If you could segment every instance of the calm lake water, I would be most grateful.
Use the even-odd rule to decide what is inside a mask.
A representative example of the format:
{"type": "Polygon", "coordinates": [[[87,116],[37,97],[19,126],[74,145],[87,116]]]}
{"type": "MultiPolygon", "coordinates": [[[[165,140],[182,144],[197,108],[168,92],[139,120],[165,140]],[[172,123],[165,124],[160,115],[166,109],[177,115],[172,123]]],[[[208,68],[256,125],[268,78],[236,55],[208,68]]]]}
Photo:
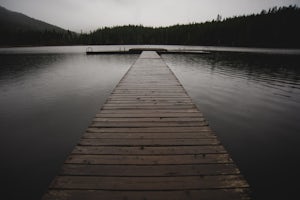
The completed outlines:
{"type": "MultiPolygon", "coordinates": [[[[185,49],[219,50],[211,54],[193,55],[163,55],[164,59],[180,80],[199,108],[205,115],[211,126],[233,158],[252,187],[254,199],[291,199],[294,194],[298,195],[298,181],[300,177],[300,69],[300,57],[299,50],[291,50],[245,49],[205,47],[168,46],[164,48],[185,49]]],[[[50,183],[94,116],[115,86],[139,55],[102,55],[88,56],[84,54],[86,47],[59,47],[13,48],[0,49],[0,121],[1,195],[11,199],[40,199],[50,183]]],[[[103,47],[98,46],[92,48],[111,50],[128,49],[128,46],[109,46],[103,47]]]]}

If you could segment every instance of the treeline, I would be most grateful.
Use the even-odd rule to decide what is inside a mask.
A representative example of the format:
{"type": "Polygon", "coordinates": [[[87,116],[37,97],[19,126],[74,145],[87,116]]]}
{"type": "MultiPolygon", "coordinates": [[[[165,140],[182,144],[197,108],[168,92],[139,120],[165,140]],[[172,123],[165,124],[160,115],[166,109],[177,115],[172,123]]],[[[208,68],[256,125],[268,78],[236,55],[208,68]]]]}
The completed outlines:
{"type": "Polygon", "coordinates": [[[27,45],[33,46],[50,45],[48,46],[59,45],[74,45],[78,43],[79,39],[79,35],[73,32],[69,31],[59,31],[52,29],[54,30],[46,30],[42,31],[34,30],[29,30],[23,31],[25,30],[11,31],[1,31],[0,34],[0,46],[29,46],[27,45]]]}
{"type": "Polygon", "coordinates": [[[166,27],[162,27],[156,28],[131,25],[124,26],[108,27],[102,28],[87,34],[78,34],[69,31],[61,32],[55,30],[42,32],[36,31],[20,31],[16,33],[6,33],[4,37],[0,36],[0,44],[3,45],[85,45],[100,45],[119,44],[123,45],[130,44],[151,44],[174,45],[205,45],[228,46],[270,47],[281,47],[300,48],[300,31],[299,27],[300,15],[300,8],[293,6],[288,7],[272,8],[267,11],[263,10],[260,14],[256,14],[245,16],[234,17],[221,20],[220,16],[215,20],[203,23],[194,23],[186,25],[177,25],[166,27]]]}
{"type": "Polygon", "coordinates": [[[185,25],[178,25],[167,27],[154,28],[139,26],[125,26],[109,28],[103,28],[88,34],[80,36],[80,43],[85,44],[140,44],[189,45],[245,46],[260,47],[300,47],[300,31],[299,27],[300,15],[300,9],[295,6],[288,6],[290,7],[273,8],[267,11],[263,10],[260,14],[255,14],[247,16],[241,16],[220,20],[214,20],[210,22],[200,23],[196,23],[185,25]]]}

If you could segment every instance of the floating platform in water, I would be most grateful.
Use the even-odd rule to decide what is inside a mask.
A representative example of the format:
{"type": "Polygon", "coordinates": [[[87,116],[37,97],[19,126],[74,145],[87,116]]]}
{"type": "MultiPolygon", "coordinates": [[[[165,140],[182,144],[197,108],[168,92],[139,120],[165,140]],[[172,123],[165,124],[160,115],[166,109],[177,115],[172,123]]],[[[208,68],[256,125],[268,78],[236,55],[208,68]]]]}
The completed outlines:
{"type": "Polygon", "coordinates": [[[128,50],[107,51],[92,51],[94,50],[90,47],[89,47],[86,52],[87,55],[104,54],[140,54],[144,51],[154,51],[158,53],[159,54],[205,54],[209,53],[208,51],[196,50],[185,50],[181,49],[177,50],[169,50],[162,48],[132,48],[128,50]]]}

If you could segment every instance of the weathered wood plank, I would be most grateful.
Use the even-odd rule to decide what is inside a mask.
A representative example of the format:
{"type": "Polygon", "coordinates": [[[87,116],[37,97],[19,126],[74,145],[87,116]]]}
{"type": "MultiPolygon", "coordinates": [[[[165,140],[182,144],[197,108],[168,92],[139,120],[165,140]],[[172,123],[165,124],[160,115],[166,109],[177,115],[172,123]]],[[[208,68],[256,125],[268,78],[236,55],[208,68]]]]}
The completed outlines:
{"type": "Polygon", "coordinates": [[[232,163],[231,157],[227,154],[206,154],[184,155],[163,155],[159,156],[155,155],[101,155],[81,155],[71,154],[64,163],[73,164],[104,164],[127,165],[168,165],[172,164],[176,165],[183,164],[206,164],[227,163],[232,163]]]}
{"type": "Polygon", "coordinates": [[[182,87],[178,86],[179,87],[172,87],[174,88],[169,87],[163,88],[159,87],[161,88],[151,88],[153,89],[148,88],[144,87],[146,88],[137,89],[131,88],[126,88],[126,89],[124,88],[122,89],[118,87],[117,89],[113,90],[113,93],[125,93],[130,92],[134,93],[147,92],[155,92],[178,93],[185,93],[185,91],[182,87]]]}
{"type": "Polygon", "coordinates": [[[60,172],[60,175],[89,176],[114,176],[121,177],[119,176],[127,177],[131,177],[144,176],[148,177],[161,176],[197,176],[220,175],[227,175],[240,174],[239,170],[238,170],[234,164],[208,164],[186,165],[97,165],[75,164],[65,164],[60,172]]]}
{"type": "Polygon", "coordinates": [[[56,189],[60,188],[63,189],[88,189],[111,190],[180,190],[203,189],[215,189],[238,188],[244,188],[249,186],[240,175],[220,175],[218,176],[194,176],[172,177],[108,177],[86,176],[60,176],[51,184],[50,188],[56,189]]]}
{"type": "Polygon", "coordinates": [[[189,117],[187,118],[198,117],[203,117],[203,115],[199,113],[147,113],[149,114],[145,113],[118,113],[120,114],[114,113],[100,113],[96,115],[96,118],[151,118],[155,117],[162,118],[177,118],[184,117],[182,118],[189,117]]]}
{"type": "Polygon", "coordinates": [[[126,122],[122,121],[118,122],[113,121],[101,122],[93,121],[90,126],[91,127],[100,127],[98,128],[105,127],[103,128],[108,127],[112,128],[117,127],[125,127],[129,128],[134,127],[197,127],[208,126],[208,123],[205,121],[183,121],[163,122],[139,122],[132,122],[128,121],[126,122]]]}
{"type": "Polygon", "coordinates": [[[159,106],[190,106],[194,104],[192,102],[186,103],[178,102],[162,102],[164,103],[156,102],[147,102],[129,103],[123,103],[119,102],[117,103],[107,102],[105,105],[105,107],[132,107],[139,106],[143,107],[150,106],[148,107],[159,106]]]}
{"type": "Polygon", "coordinates": [[[117,139],[81,139],[78,144],[78,145],[87,146],[190,146],[211,145],[218,145],[221,143],[215,138],[207,138],[195,139],[196,138],[188,139],[181,139],[169,138],[163,139],[165,138],[153,139],[132,139],[121,138],[117,139]]]}
{"type": "Polygon", "coordinates": [[[167,90],[171,91],[175,90],[179,90],[183,92],[185,92],[181,85],[174,86],[170,85],[166,86],[145,86],[147,85],[143,86],[144,85],[135,86],[127,84],[123,84],[125,85],[120,85],[114,90],[112,91],[125,91],[134,90],[141,91],[148,90],[146,91],[153,90],[158,91],[163,90],[167,90]]]}
{"type": "Polygon", "coordinates": [[[131,97],[114,97],[110,96],[108,99],[108,101],[158,101],[156,102],[163,101],[190,101],[192,100],[186,97],[177,98],[167,97],[157,97],[155,98],[150,96],[148,97],[133,97],[135,96],[131,97]]]}
{"type": "Polygon", "coordinates": [[[120,114],[125,113],[131,113],[148,114],[154,114],[152,113],[158,114],[175,113],[199,113],[199,111],[195,108],[191,109],[157,109],[145,110],[141,110],[135,109],[137,110],[132,109],[128,109],[110,110],[101,110],[101,114],[110,113],[116,113],[120,114]]]}
{"type": "Polygon", "coordinates": [[[114,104],[190,104],[193,102],[190,100],[186,100],[182,101],[176,100],[109,100],[105,103],[114,104]]]}
{"type": "Polygon", "coordinates": [[[155,109],[164,110],[170,110],[168,109],[177,110],[188,109],[195,108],[195,106],[191,105],[193,106],[160,106],[144,107],[135,106],[129,107],[108,107],[104,106],[103,105],[102,110],[119,110],[117,111],[124,110],[142,110],[140,111],[149,110],[157,110],[155,109]]]}
{"type": "Polygon", "coordinates": [[[133,128],[95,128],[91,127],[87,129],[87,132],[92,132],[97,133],[97,132],[116,133],[120,132],[135,133],[151,133],[155,132],[162,133],[170,133],[175,132],[173,133],[184,132],[194,132],[198,133],[204,131],[211,131],[210,127],[206,126],[202,126],[204,127],[153,127],[133,128]]]}
{"type": "Polygon", "coordinates": [[[141,118],[108,118],[100,117],[96,117],[92,120],[95,122],[205,122],[206,120],[202,117],[198,117],[188,118],[180,117],[174,118],[176,117],[169,118],[165,117],[161,117],[145,118],[147,117],[141,118]]]}
{"type": "Polygon", "coordinates": [[[248,195],[249,191],[245,188],[239,188],[237,189],[229,189],[207,190],[190,190],[168,191],[115,191],[93,190],[51,190],[44,196],[43,200],[80,200],[84,199],[93,200],[105,199],[114,200],[150,200],[167,200],[165,199],[180,200],[186,199],[193,200],[210,200],[214,199],[231,200],[248,200],[250,199],[248,195]]]}
{"type": "Polygon", "coordinates": [[[76,146],[74,150],[73,149],[72,154],[93,155],[184,155],[207,154],[222,154],[226,153],[226,152],[223,146],[219,145],[211,145],[207,146],[155,146],[157,147],[149,146],[128,147],[104,146],[76,146]]]}
{"type": "Polygon", "coordinates": [[[144,97],[161,98],[183,98],[188,97],[184,94],[178,94],[172,93],[168,94],[160,93],[162,94],[156,93],[141,93],[137,94],[133,93],[135,94],[112,94],[112,97],[117,97],[121,98],[126,97],[133,97],[140,98],[144,97]]]}
{"type": "Polygon", "coordinates": [[[128,132],[108,132],[110,133],[104,132],[87,132],[81,137],[84,139],[121,139],[119,138],[128,139],[179,139],[203,139],[216,138],[215,134],[210,131],[199,131],[197,132],[177,132],[179,133],[173,132],[168,133],[160,132],[149,132],[151,133],[136,132],[132,133],[128,132]]]}

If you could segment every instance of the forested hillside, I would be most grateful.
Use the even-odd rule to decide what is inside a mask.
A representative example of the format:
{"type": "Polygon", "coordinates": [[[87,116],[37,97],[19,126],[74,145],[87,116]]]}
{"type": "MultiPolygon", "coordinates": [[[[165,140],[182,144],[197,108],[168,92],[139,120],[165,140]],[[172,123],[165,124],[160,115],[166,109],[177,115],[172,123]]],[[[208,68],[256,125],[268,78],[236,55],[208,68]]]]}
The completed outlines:
{"type": "Polygon", "coordinates": [[[167,27],[155,28],[139,26],[125,26],[109,28],[103,28],[91,33],[80,37],[81,43],[96,44],[171,44],[194,45],[241,46],[266,47],[300,47],[300,31],[299,27],[300,17],[300,9],[294,6],[289,6],[291,7],[274,8],[267,11],[263,11],[259,14],[255,14],[248,16],[242,16],[202,23],[196,23],[185,25],[178,25],[167,27]]]}
{"type": "MultiPolygon", "coordinates": [[[[3,11],[0,12],[0,24],[1,28],[0,35],[0,46],[11,45],[65,45],[86,44],[90,45],[125,44],[142,44],[183,45],[203,45],[226,46],[265,47],[279,47],[300,48],[300,31],[299,27],[300,15],[300,8],[293,6],[288,7],[274,8],[267,11],[263,10],[262,13],[245,16],[238,16],[221,20],[220,18],[215,20],[203,23],[195,23],[184,25],[177,25],[166,27],[160,27],[156,28],[131,25],[101,28],[95,31],[85,34],[77,34],[53,26],[45,27],[44,24],[34,23],[40,28],[29,29],[19,23],[14,23],[5,19],[8,17],[3,15],[3,11]]],[[[23,20],[24,16],[21,16],[17,20],[23,20]]]]}
{"type": "Polygon", "coordinates": [[[70,44],[72,41],[73,43],[78,35],[73,32],[67,31],[61,28],[44,22],[39,20],[34,19],[23,14],[5,9],[5,8],[0,6],[0,46],[30,45],[57,45],[70,44]]]}

